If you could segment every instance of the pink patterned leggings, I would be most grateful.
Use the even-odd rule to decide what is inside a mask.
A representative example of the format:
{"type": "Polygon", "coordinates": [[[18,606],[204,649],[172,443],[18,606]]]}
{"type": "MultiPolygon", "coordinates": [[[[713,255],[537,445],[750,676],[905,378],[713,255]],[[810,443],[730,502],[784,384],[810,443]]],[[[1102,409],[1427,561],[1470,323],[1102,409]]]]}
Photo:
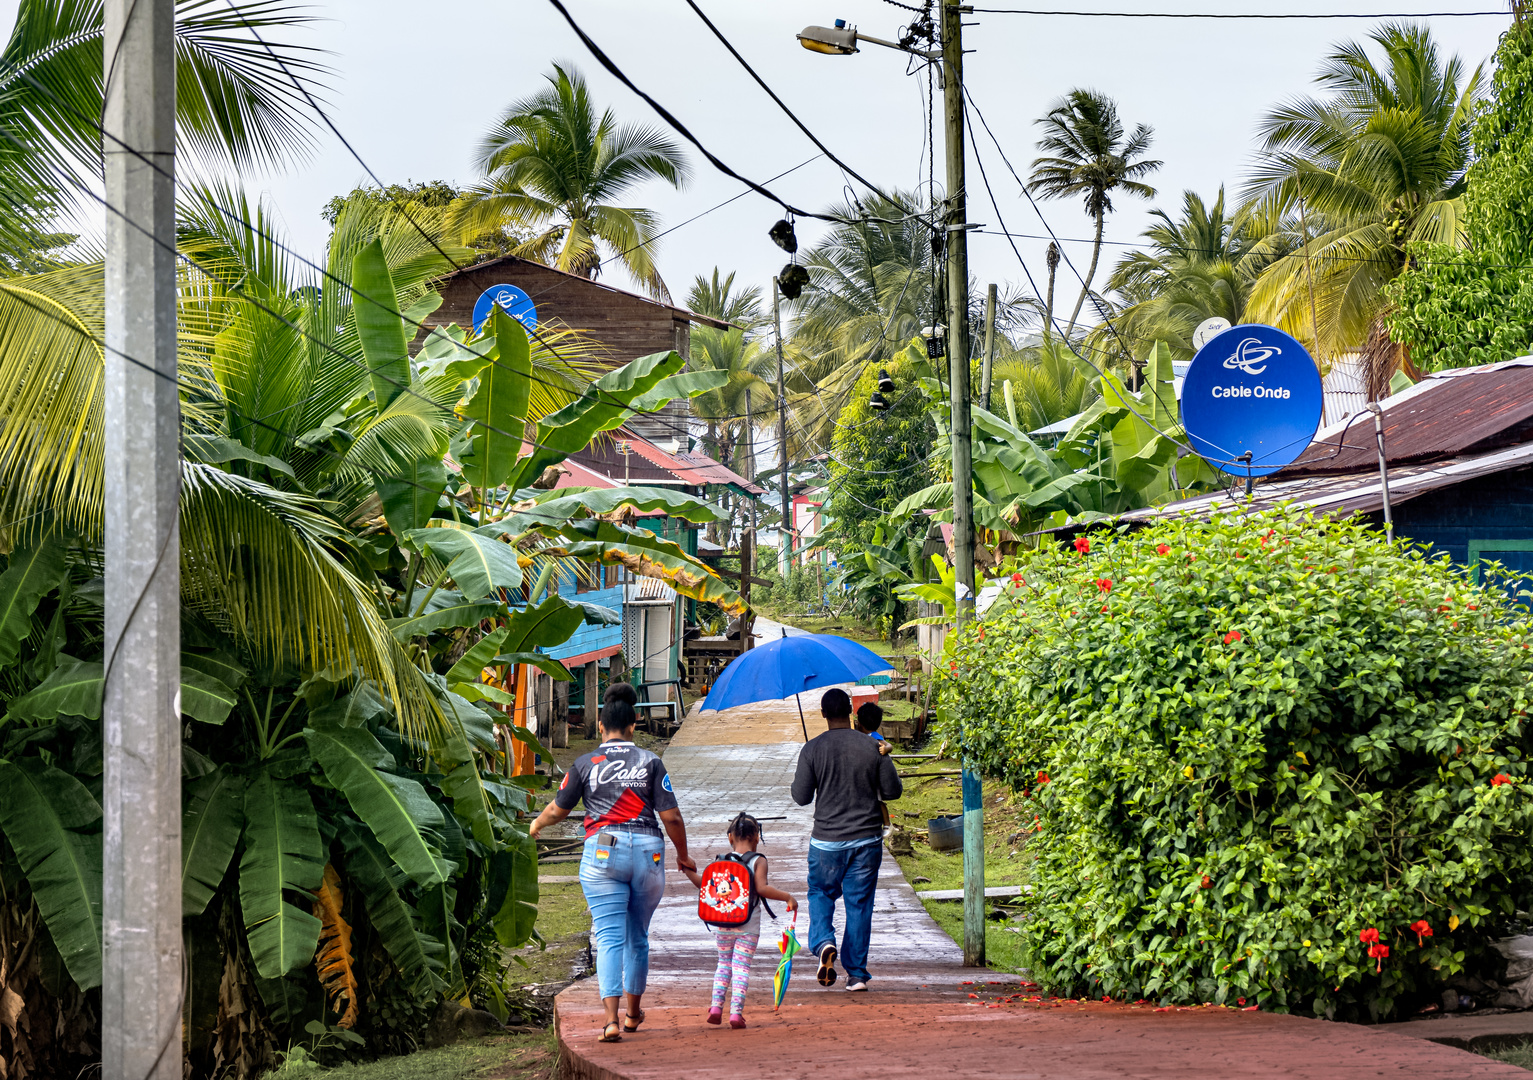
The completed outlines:
{"type": "Polygon", "coordinates": [[[743,1015],[743,1007],[749,981],[751,964],[759,939],[759,928],[747,930],[714,930],[718,949],[718,962],[713,982],[712,1007],[721,1009],[726,995],[730,995],[730,1015],[743,1015]]]}

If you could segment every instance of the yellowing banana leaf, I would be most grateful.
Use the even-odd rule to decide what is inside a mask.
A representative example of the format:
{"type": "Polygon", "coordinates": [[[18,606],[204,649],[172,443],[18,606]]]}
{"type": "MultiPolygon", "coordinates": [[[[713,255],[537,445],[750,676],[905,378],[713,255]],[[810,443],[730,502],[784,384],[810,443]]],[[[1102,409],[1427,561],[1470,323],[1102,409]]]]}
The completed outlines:
{"type": "Polygon", "coordinates": [[[538,523],[547,523],[550,518],[574,518],[584,516],[610,515],[621,507],[630,506],[641,512],[662,511],[670,516],[701,524],[727,520],[728,515],[718,507],[678,491],[661,488],[635,486],[607,488],[563,488],[547,491],[532,489],[517,494],[526,497],[517,502],[506,517],[482,527],[486,530],[500,528],[505,534],[516,535],[538,523]]]}

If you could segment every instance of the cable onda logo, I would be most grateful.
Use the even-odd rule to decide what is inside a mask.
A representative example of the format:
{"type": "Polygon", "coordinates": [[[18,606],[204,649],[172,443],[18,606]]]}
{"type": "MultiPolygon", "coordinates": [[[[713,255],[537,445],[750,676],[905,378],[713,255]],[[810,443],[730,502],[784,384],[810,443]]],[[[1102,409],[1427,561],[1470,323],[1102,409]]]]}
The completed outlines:
{"type": "Polygon", "coordinates": [[[1265,371],[1267,362],[1282,351],[1276,346],[1266,345],[1256,338],[1246,338],[1238,344],[1233,354],[1222,362],[1225,369],[1239,370],[1251,375],[1258,375],[1265,371]]]}

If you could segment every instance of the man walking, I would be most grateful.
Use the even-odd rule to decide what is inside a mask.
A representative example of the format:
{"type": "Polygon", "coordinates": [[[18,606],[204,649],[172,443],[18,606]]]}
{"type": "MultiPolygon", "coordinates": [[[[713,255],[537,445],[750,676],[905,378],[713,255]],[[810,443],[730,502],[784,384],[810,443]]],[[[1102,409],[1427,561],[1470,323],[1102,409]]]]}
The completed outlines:
{"type": "Polygon", "coordinates": [[[815,804],[809,859],[810,950],[820,959],[818,982],[831,987],[837,979],[834,916],[836,898],[845,899],[846,924],[839,954],[848,976],[847,991],[867,991],[870,977],[867,965],[876,882],[882,859],[883,817],[880,801],[898,799],[903,789],[892,759],[880,753],[876,742],[852,728],[850,696],[841,689],[829,689],[820,704],[829,729],[805,745],[800,754],[791,792],[797,805],[815,804]]]}

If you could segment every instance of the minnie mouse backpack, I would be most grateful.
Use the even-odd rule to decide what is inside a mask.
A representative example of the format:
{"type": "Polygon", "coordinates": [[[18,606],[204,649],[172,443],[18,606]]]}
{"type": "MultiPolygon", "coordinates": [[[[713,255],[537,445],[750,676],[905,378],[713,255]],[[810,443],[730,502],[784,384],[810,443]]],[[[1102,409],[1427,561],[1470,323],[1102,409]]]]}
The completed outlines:
{"type": "Polygon", "coordinates": [[[757,893],[754,878],[755,861],[764,857],[755,851],[745,855],[730,851],[709,863],[702,871],[698,913],[704,924],[721,929],[738,929],[749,922],[759,902],[775,920],[776,915],[757,893]]]}

